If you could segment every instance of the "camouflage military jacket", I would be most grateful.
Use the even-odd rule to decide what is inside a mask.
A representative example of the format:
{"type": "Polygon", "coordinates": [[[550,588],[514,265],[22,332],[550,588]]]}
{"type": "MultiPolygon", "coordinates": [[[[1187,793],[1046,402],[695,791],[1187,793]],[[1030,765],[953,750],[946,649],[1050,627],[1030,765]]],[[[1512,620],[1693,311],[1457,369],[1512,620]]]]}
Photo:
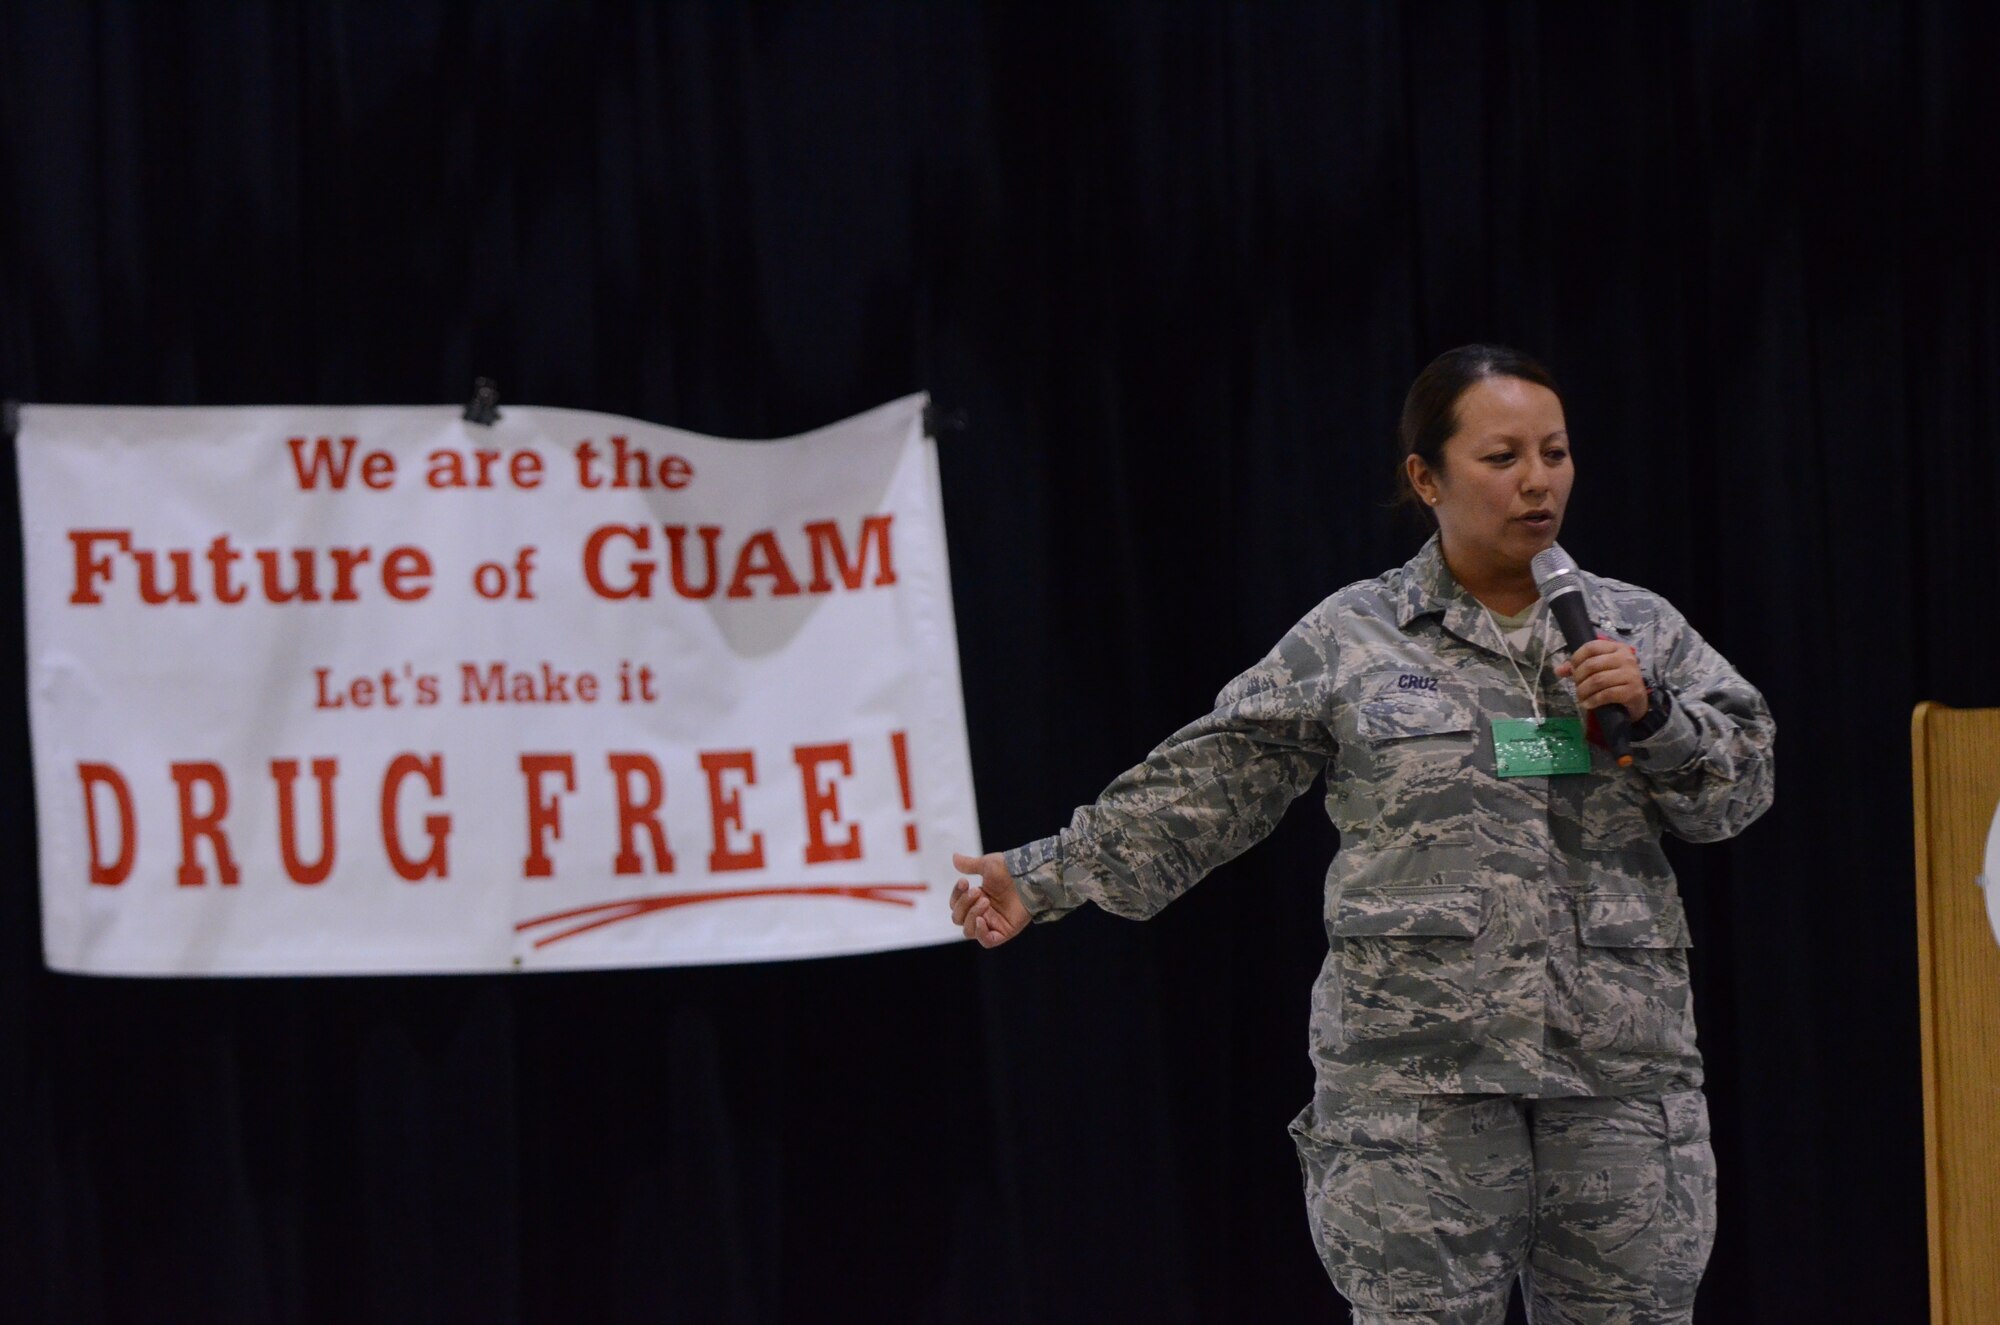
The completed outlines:
{"type": "MultiPolygon", "coordinates": [[[[1499,778],[1490,719],[1530,716],[1526,692],[1491,621],[1449,573],[1435,537],[1404,567],[1335,592],[1220,694],[1212,712],[1174,734],[1076,814],[1065,831],[1008,852],[1006,860],[1035,919],[1052,919],[1088,901],[1117,914],[1143,919],[1270,831],[1289,804],[1325,770],[1326,810],[1343,839],[1324,881],[1324,919],[1330,947],[1314,989],[1310,1044],[1322,1092],[1620,1094],[1693,1086],[1701,1081],[1688,976],[1688,927],[1660,833],[1709,842],[1736,834],[1768,807],[1773,796],[1773,723],[1762,697],[1657,594],[1609,578],[1583,576],[1594,620],[1603,632],[1635,646],[1648,681],[1672,692],[1672,716],[1622,770],[1597,748],[1588,774],[1499,778]]],[[[1547,714],[1576,714],[1573,688],[1552,673],[1561,641],[1538,676],[1533,655],[1521,666],[1547,714]]]]}

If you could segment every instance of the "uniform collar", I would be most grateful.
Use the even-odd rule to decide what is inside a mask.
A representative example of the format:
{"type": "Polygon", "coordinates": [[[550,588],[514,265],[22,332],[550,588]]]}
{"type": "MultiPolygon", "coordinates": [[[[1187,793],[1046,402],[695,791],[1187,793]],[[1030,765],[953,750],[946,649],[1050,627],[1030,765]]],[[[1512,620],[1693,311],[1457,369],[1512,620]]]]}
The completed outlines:
{"type": "Polygon", "coordinates": [[[1492,654],[1512,656],[1498,629],[1481,603],[1455,579],[1443,557],[1439,534],[1434,533],[1404,568],[1405,593],[1399,625],[1405,629],[1419,616],[1439,615],[1443,629],[1457,638],[1492,654]]]}
{"type": "MultiPolygon", "coordinates": [[[[1402,598],[1399,608],[1398,626],[1405,629],[1420,616],[1439,615],[1446,630],[1462,639],[1492,648],[1493,629],[1486,624],[1483,607],[1454,577],[1443,559],[1439,534],[1433,533],[1413,558],[1402,567],[1402,598]]],[[[1598,624],[1626,630],[1635,628],[1624,603],[1612,595],[1593,574],[1581,572],[1587,600],[1598,624]]]]}
{"type": "Polygon", "coordinates": [[[1440,615],[1445,629],[1462,639],[1475,641],[1492,632],[1482,629],[1485,615],[1479,603],[1452,575],[1442,554],[1440,536],[1434,532],[1418,552],[1403,568],[1403,600],[1400,608],[1399,626],[1405,629],[1418,617],[1433,614],[1440,615]]]}

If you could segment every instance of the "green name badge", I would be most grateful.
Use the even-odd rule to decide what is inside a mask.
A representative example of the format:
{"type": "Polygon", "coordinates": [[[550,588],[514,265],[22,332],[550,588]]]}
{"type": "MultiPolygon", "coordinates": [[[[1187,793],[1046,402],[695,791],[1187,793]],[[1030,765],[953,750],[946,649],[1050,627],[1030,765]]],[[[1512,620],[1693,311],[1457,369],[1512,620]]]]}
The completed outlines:
{"type": "Polygon", "coordinates": [[[1582,721],[1573,717],[1555,717],[1538,722],[1528,719],[1492,719],[1492,730],[1498,774],[1501,778],[1579,774],[1590,772],[1591,758],[1582,721]]]}

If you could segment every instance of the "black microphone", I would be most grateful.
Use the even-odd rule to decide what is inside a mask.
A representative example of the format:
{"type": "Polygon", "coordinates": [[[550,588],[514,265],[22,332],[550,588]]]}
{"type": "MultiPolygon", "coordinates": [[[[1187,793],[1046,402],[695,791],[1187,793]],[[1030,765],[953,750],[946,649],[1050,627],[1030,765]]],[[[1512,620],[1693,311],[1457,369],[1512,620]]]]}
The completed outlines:
{"type": "MultiPolygon", "coordinates": [[[[1530,570],[1539,594],[1548,605],[1571,653],[1599,637],[1590,616],[1576,562],[1556,544],[1534,555],[1530,570]]],[[[1621,704],[1609,703],[1595,709],[1599,730],[1620,767],[1633,763],[1630,747],[1630,718],[1621,704]]]]}

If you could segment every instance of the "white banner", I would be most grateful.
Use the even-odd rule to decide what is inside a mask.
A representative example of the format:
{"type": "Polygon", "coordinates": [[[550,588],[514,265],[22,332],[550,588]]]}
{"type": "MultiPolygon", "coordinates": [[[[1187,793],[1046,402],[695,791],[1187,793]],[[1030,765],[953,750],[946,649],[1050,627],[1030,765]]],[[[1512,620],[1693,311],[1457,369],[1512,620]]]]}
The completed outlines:
{"type": "Polygon", "coordinates": [[[949,940],[950,852],[978,850],[935,453],[916,396],[782,442],[730,442],[595,413],[509,405],[495,427],[462,422],[455,408],[22,408],[18,446],[26,560],[30,700],[46,959],[56,970],[150,975],[428,972],[714,963],[883,950],[949,940]]]}

